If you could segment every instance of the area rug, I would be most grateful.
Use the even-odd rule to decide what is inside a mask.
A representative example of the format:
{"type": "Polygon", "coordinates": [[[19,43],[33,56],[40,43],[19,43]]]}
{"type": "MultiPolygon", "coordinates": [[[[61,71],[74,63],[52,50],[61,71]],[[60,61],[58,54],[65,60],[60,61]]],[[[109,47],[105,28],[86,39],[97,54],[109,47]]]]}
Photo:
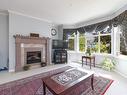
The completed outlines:
{"type": "MultiPolygon", "coordinates": [[[[0,95],[43,95],[43,85],[42,78],[56,74],[61,73],[64,71],[71,69],[73,68],[69,66],[65,66],[67,67],[64,67],[53,70],[32,76],[25,78],[14,81],[4,84],[0,85],[0,95]]],[[[82,83],[82,85],[77,87],[78,88],[73,91],[71,92],[73,93],[68,93],[68,95],[104,95],[104,94],[110,86],[112,84],[113,80],[102,77],[96,77],[95,75],[94,80],[94,92],[91,88],[90,79],[86,79],[88,80],[84,82],[86,83],[82,83]],[[79,92],[81,92],[80,94],[76,94],[79,92]]],[[[78,77],[83,74],[76,71],[77,72],[73,71],[75,72],[71,72],[73,76],[78,77]],[[74,73],[78,74],[78,76],[74,76],[76,75],[74,73]]],[[[54,95],[49,91],[47,90],[49,89],[46,89],[47,93],[46,95],[54,95]]]]}
{"type": "Polygon", "coordinates": [[[91,89],[91,87],[87,87],[89,88],[85,90],[81,95],[104,95],[104,94],[110,86],[112,84],[113,80],[102,77],[95,77],[94,80],[94,90],[91,89]]]}
{"type": "MultiPolygon", "coordinates": [[[[84,89],[84,90],[81,95],[104,95],[104,94],[110,86],[112,84],[113,80],[102,77],[96,77],[95,75],[94,80],[94,90],[92,90],[90,85],[90,81],[88,80],[89,81],[82,85],[84,86],[80,86],[83,87],[79,89],[84,89]]],[[[43,95],[43,88],[42,84],[38,90],[37,89],[36,95],[43,95]]],[[[47,88],[46,90],[46,95],[53,95],[47,88]]],[[[76,95],[75,93],[74,95],[76,95]]]]}

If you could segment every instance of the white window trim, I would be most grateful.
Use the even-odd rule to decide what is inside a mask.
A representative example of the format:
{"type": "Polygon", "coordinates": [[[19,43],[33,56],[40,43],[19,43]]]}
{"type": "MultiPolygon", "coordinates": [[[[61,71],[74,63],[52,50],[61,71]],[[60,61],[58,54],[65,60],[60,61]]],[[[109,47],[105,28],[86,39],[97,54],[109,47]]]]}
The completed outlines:
{"type": "MultiPolygon", "coordinates": [[[[106,36],[110,35],[111,37],[111,49],[112,47],[112,33],[106,33],[108,34],[104,34],[92,35],[84,35],[87,37],[85,38],[90,37],[98,37],[98,40],[99,48],[97,53],[100,53],[100,37],[105,36],[106,36]]],[[[87,48],[87,44],[86,42],[86,46],[87,48]]],[[[108,53],[106,53],[106,54],[110,54],[108,53]]],[[[87,38],[86,41],[87,43],[87,38]]],[[[112,53],[112,50],[111,51],[112,53]]],[[[105,54],[105,53],[104,53],[104,54],[105,54]]]]}
{"type": "MultiPolygon", "coordinates": [[[[97,53],[100,53],[100,37],[102,36],[106,36],[110,35],[111,37],[111,53],[110,54],[112,54],[112,48],[114,48],[113,43],[112,39],[113,41],[112,37],[113,33],[108,33],[106,34],[91,35],[84,35],[86,38],[86,43],[85,41],[86,45],[85,44],[86,47],[85,48],[87,49],[87,37],[98,37],[98,40],[99,48],[97,53]]],[[[77,35],[74,35],[74,37],[70,37],[67,39],[74,39],[74,50],[67,50],[70,52],[85,53],[86,51],[86,50],[83,52],[79,50],[79,32],[77,30],[77,35]]],[[[107,54],[108,54],[110,53],[106,53],[107,54]]],[[[105,54],[105,53],[104,53],[104,54],[105,54]]]]}

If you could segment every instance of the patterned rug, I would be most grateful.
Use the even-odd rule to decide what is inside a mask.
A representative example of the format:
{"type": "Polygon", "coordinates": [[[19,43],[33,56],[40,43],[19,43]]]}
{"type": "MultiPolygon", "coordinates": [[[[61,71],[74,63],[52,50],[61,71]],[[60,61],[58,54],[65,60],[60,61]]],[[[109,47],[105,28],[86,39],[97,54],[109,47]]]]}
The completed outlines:
{"type": "Polygon", "coordinates": [[[94,80],[94,90],[91,89],[91,87],[87,87],[89,88],[85,90],[81,95],[104,95],[104,94],[110,86],[112,83],[114,81],[103,77],[95,77],[94,80]]]}
{"type": "MultiPolygon", "coordinates": [[[[81,95],[104,95],[104,94],[110,86],[112,83],[114,81],[103,77],[94,77],[94,90],[92,90],[90,85],[90,81],[89,79],[86,83],[85,81],[85,84],[81,85],[80,89],[84,89],[84,90],[81,95]]],[[[43,95],[43,89],[42,91],[43,87],[42,84],[38,90],[37,89],[36,95],[43,95]]],[[[45,95],[54,95],[47,89],[46,88],[46,92],[47,94],[45,95]]],[[[76,95],[78,94],[74,94],[72,95],[76,95]]],[[[75,91],[74,93],[76,93],[75,91]]]]}
{"type": "MultiPolygon", "coordinates": [[[[72,69],[73,68],[69,66],[65,66],[67,67],[64,67],[56,69],[50,71],[35,75],[21,79],[14,81],[4,84],[0,85],[0,95],[43,95],[43,85],[42,78],[56,74],[60,73],[67,70],[72,69]]],[[[92,90],[90,85],[91,85],[90,79],[86,79],[88,80],[84,82],[86,83],[82,83],[82,85],[78,86],[75,90],[68,93],[68,95],[100,95],[104,95],[104,94],[106,91],[110,86],[113,81],[109,79],[101,77],[94,77],[94,91],[92,90]],[[79,94],[78,93],[78,92],[82,92],[79,94]]],[[[73,72],[71,72],[73,76],[78,77],[81,77],[79,76],[83,74],[80,74],[80,73],[76,71],[76,72],[75,71],[73,72]],[[78,73],[76,75],[78,74],[78,76],[75,76],[75,74],[74,73],[78,73]]],[[[52,93],[46,89],[47,93],[47,95],[52,95],[52,93]]],[[[65,76],[64,78],[66,79],[65,76]]]]}

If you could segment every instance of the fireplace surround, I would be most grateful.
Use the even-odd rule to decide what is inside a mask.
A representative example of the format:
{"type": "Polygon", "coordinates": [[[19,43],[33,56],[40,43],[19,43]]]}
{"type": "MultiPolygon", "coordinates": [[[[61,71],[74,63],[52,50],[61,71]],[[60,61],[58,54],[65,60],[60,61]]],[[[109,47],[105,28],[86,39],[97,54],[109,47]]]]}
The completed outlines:
{"type": "Polygon", "coordinates": [[[16,56],[16,60],[15,71],[18,72],[16,71],[21,71],[23,70],[23,66],[28,65],[30,65],[31,69],[32,67],[36,67],[41,66],[41,62],[45,62],[47,66],[49,63],[50,65],[50,45],[49,47],[50,43],[50,38],[46,37],[34,37],[19,35],[14,35],[15,41],[16,56]]]}

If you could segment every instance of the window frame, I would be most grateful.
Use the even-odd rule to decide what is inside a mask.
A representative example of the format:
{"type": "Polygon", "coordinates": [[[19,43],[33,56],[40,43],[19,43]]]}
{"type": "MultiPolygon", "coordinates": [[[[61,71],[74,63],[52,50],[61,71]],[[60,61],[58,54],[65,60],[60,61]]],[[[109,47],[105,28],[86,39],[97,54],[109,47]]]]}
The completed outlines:
{"type": "Polygon", "coordinates": [[[74,39],[74,50],[69,50],[68,48],[68,51],[75,51],[75,46],[76,38],[76,34],[74,32],[74,37],[69,36],[68,39],[69,42],[69,39],[74,39]]]}
{"type": "Polygon", "coordinates": [[[87,37],[98,37],[98,41],[99,47],[98,52],[94,52],[97,53],[101,53],[100,50],[100,37],[105,36],[111,36],[111,53],[105,53],[107,54],[111,54],[112,52],[112,33],[101,34],[100,31],[98,34],[94,35],[86,35],[84,32],[84,35],[86,39],[85,44],[86,44],[85,47],[85,51],[83,51],[83,52],[79,50],[79,37],[80,39],[79,33],[81,33],[77,31],[77,34],[73,35],[75,36],[73,37],[68,37],[68,39],[72,38],[71,39],[73,38],[74,40],[74,50],[67,50],[73,52],[85,53],[87,48],[87,37]]]}
{"type": "MultiPolygon", "coordinates": [[[[98,52],[95,53],[101,53],[100,50],[100,40],[101,42],[100,37],[107,36],[111,36],[111,49],[112,47],[112,33],[102,34],[100,32],[96,35],[86,35],[85,34],[86,38],[87,41],[87,37],[98,37],[98,43],[99,45],[98,52]]],[[[110,54],[112,53],[107,53],[110,54]]],[[[87,44],[86,43],[86,45],[87,45],[87,44]]]]}

